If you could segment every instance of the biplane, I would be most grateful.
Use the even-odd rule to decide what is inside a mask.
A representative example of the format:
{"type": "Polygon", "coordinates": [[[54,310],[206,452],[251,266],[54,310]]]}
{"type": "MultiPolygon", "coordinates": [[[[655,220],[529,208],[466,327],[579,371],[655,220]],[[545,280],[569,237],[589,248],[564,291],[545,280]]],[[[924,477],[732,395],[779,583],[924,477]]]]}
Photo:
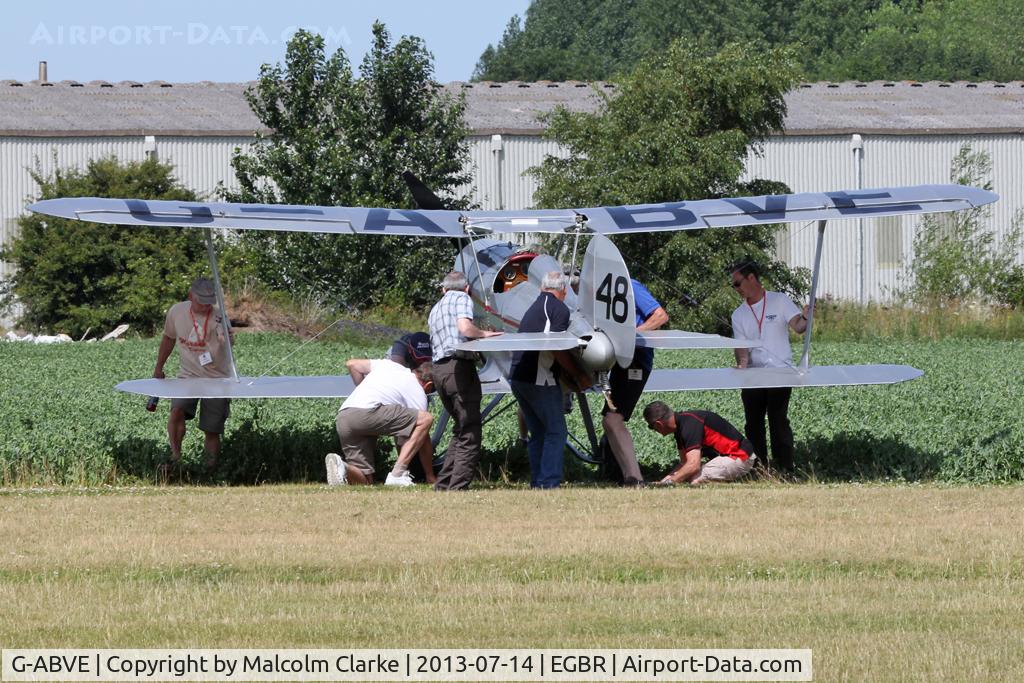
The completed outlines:
{"type": "MultiPolygon", "coordinates": [[[[816,295],[826,225],[828,221],[964,210],[994,202],[999,196],[987,190],[952,184],[915,186],[553,210],[451,211],[421,183],[406,175],[418,209],[403,209],[163,201],[93,198],[65,198],[40,201],[28,207],[31,211],[56,217],[116,225],[204,229],[218,303],[225,310],[211,230],[223,229],[456,238],[462,246],[452,268],[467,274],[480,323],[508,333],[466,343],[461,349],[486,353],[487,361],[480,374],[485,394],[494,395],[484,410],[485,416],[509,390],[506,379],[512,352],[519,350],[566,350],[578,353],[583,366],[593,373],[596,389],[607,388],[607,375],[614,362],[627,367],[637,346],[659,349],[743,348],[758,345],[754,342],[679,330],[636,331],[635,306],[628,268],[609,237],[646,232],[729,228],[778,223],[817,222],[817,237],[810,296],[816,295]],[[562,234],[574,239],[571,267],[575,267],[580,239],[589,239],[581,264],[579,294],[571,293],[565,303],[576,313],[567,332],[522,334],[516,332],[521,316],[538,295],[543,274],[564,266],[549,255],[527,251],[493,236],[512,233],[562,234]]],[[[694,390],[889,384],[915,379],[924,373],[907,365],[811,365],[810,355],[814,316],[812,306],[798,365],[782,368],[657,369],[652,374],[644,391],[659,392],[694,390]]],[[[220,379],[141,379],[122,382],[115,387],[121,391],[164,398],[320,398],[348,396],[354,386],[347,375],[239,377],[232,357],[232,377],[220,379]]],[[[579,402],[593,450],[598,446],[585,399],[579,402]]],[[[580,447],[569,446],[578,456],[591,461],[580,447]]]]}

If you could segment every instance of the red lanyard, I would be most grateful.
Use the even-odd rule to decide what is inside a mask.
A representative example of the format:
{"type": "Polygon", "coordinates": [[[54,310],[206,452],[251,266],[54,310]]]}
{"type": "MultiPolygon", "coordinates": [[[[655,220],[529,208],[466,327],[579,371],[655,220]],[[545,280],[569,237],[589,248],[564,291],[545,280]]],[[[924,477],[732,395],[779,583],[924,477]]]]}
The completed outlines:
{"type": "Polygon", "coordinates": [[[762,335],[762,325],[765,317],[767,297],[767,291],[764,291],[762,298],[762,311],[759,319],[752,306],[748,301],[748,306],[758,326],[758,338],[760,339],[762,335]]]}
{"type": "Polygon", "coordinates": [[[208,312],[204,321],[203,332],[202,337],[200,335],[196,321],[190,305],[189,310],[190,316],[196,336],[197,343],[201,345],[205,344],[205,340],[208,332],[208,323],[212,312],[212,308],[208,312]]]}

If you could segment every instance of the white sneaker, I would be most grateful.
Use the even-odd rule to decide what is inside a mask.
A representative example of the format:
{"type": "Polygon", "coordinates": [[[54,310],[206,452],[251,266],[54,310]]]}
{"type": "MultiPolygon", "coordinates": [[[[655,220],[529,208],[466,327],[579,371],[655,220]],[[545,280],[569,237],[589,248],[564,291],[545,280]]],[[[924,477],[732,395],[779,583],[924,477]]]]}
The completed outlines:
{"type": "Polygon", "coordinates": [[[325,463],[327,475],[327,484],[333,486],[347,484],[347,473],[345,464],[341,456],[336,453],[328,453],[325,459],[325,463]]]}
{"type": "Polygon", "coordinates": [[[414,485],[412,474],[407,470],[400,475],[389,472],[385,482],[385,486],[396,486],[405,487],[414,485]]]}

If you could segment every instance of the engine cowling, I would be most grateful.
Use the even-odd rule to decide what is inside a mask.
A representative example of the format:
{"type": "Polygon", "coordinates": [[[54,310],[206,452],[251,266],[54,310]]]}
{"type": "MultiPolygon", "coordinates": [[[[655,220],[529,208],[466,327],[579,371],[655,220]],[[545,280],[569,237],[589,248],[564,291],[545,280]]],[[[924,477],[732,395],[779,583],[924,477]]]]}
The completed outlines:
{"type": "Polygon", "coordinates": [[[615,349],[607,335],[599,331],[595,331],[588,337],[584,337],[586,344],[582,350],[581,359],[584,366],[591,372],[598,372],[611,369],[616,360],[615,349]]]}

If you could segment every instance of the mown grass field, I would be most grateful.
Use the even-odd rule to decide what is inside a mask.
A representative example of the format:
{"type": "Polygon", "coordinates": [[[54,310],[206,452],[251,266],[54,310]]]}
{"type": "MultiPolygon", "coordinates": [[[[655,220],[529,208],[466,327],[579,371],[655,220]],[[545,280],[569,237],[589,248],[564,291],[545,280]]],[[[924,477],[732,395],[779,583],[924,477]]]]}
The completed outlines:
{"type": "MultiPolygon", "coordinates": [[[[945,340],[831,342],[815,344],[815,363],[907,363],[925,370],[925,378],[896,386],[796,390],[791,407],[800,465],[812,479],[828,481],[876,479],[1004,482],[1024,479],[1024,394],[1019,360],[1024,354],[1024,341],[945,340]]],[[[0,485],[102,484],[152,482],[157,465],[168,455],[165,439],[166,401],[154,415],[143,410],[144,398],[118,393],[111,388],[122,379],[150,376],[156,353],[156,340],[134,339],[116,343],[37,346],[0,341],[0,485]]],[[[236,484],[319,481],[323,475],[323,454],[338,447],[333,424],[337,400],[235,401],[219,471],[209,480],[236,484]]],[[[339,372],[348,357],[382,355],[387,345],[355,345],[339,342],[311,343],[272,371],[276,374],[313,374],[339,372]]],[[[485,473],[491,481],[514,480],[525,472],[525,455],[515,444],[516,426],[512,411],[485,428],[485,473]]],[[[280,335],[239,335],[237,352],[242,373],[260,374],[299,346],[296,339],[280,335]]],[[[742,428],[743,418],[738,392],[686,392],[663,396],[651,395],[678,407],[713,409],[742,428]]],[[[648,431],[637,413],[631,423],[643,465],[651,475],[664,471],[675,458],[673,443],[648,431]]],[[[660,352],[655,362],[662,367],[726,365],[732,361],[730,352],[660,352]]],[[[201,442],[194,431],[186,444],[188,460],[199,461],[201,442]]],[[[580,467],[569,472],[577,481],[592,478],[590,470],[580,467]]],[[[578,414],[569,417],[574,430],[582,434],[578,414]]]]}
{"type": "Polygon", "coordinates": [[[330,489],[324,486],[190,487],[0,492],[0,642],[6,647],[327,647],[812,648],[816,681],[1016,681],[1024,677],[1024,539],[1024,488],[922,485],[780,484],[750,483],[700,489],[625,490],[576,487],[550,492],[502,489],[443,495],[428,490],[330,489]]]}

